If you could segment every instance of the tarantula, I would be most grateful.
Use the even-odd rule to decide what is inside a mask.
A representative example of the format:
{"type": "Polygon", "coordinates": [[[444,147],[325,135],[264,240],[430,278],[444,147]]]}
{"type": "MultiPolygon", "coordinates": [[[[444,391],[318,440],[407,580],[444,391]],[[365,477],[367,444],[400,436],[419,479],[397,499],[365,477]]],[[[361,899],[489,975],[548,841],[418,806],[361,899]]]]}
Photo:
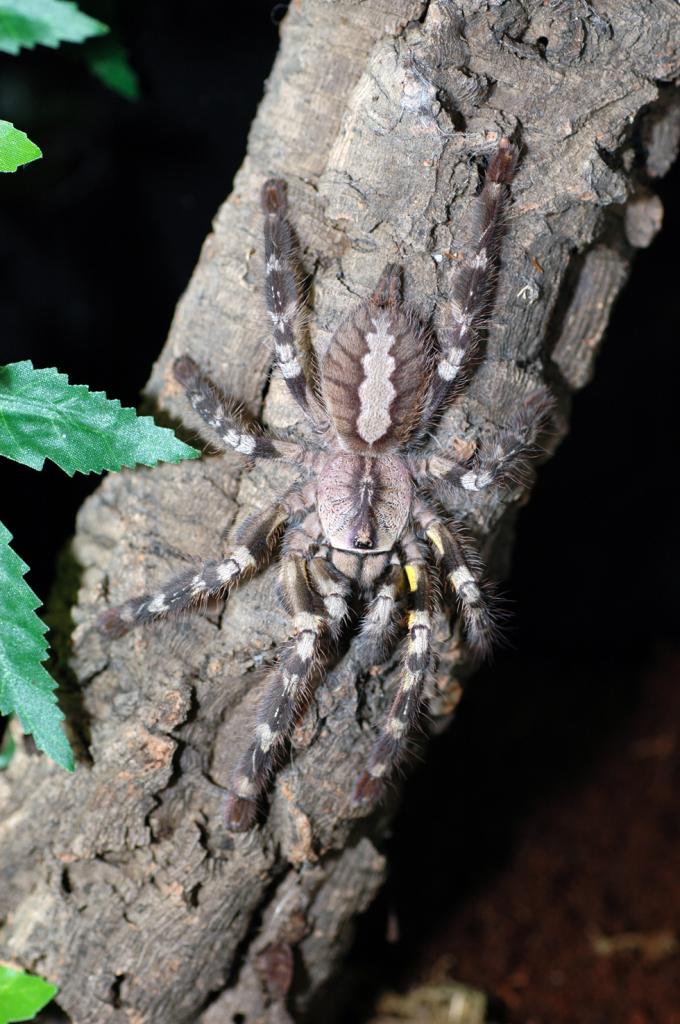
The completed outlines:
{"type": "Polygon", "coordinates": [[[367,603],[359,635],[380,658],[381,640],[402,623],[408,634],[401,680],[387,718],[354,789],[355,804],[373,803],[399,760],[419,714],[425,680],[432,661],[432,619],[435,606],[432,560],[457,598],[471,648],[484,653],[493,635],[493,616],[475,559],[467,555],[456,527],[447,523],[431,497],[434,487],[445,483],[474,493],[512,476],[531,452],[550,404],[545,391],[535,391],[491,444],[466,461],[442,452],[429,452],[422,445],[441,412],[457,391],[478,342],[480,325],[487,314],[506,207],[518,150],[503,138],[490,161],[478,201],[478,242],[458,271],[452,294],[441,310],[437,346],[401,299],[401,269],[391,264],[385,268],[374,293],[336,331],[321,366],[319,386],[313,387],[300,361],[299,337],[301,313],[295,233],[288,220],[285,182],[271,178],[263,185],[266,296],[278,366],[288,389],[316,431],[317,447],[276,439],[249,423],[188,355],[175,360],[174,371],[195,410],[227,445],[251,459],[282,460],[296,465],[305,479],[280,497],[272,507],[250,517],[239,527],[231,554],[175,576],[155,593],[134,598],[102,614],[98,626],[105,635],[118,638],[137,625],[184,610],[211,596],[223,594],[266,563],[283,534],[280,582],[284,602],[292,616],[292,635],[275,668],[260,707],[253,741],[234,771],[224,809],[229,829],[246,832],[255,823],[258,801],[305,704],[313,675],[328,643],[341,631],[353,587],[359,590],[367,603]]]}

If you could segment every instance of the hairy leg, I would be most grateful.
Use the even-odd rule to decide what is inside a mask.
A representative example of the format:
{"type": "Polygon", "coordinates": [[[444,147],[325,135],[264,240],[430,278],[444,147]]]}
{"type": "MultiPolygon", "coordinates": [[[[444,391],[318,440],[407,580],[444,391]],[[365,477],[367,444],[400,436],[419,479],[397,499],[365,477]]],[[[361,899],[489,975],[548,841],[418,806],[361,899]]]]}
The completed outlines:
{"type": "Polygon", "coordinates": [[[318,514],[314,508],[299,525],[287,533],[284,540],[284,550],[286,554],[307,560],[307,568],[310,585],[322,601],[332,635],[336,637],[349,613],[347,599],[351,590],[351,582],[330,562],[328,549],[323,543],[323,533],[318,514]]]}
{"type": "Polygon", "coordinates": [[[508,139],[502,139],[488,165],[483,188],[476,202],[476,230],[477,242],[473,252],[466,256],[454,280],[451,298],[440,307],[437,328],[440,349],[423,418],[429,420],[451,396],[460,382],[460,376],[476,347],[480,331],[488,312],[498,261],[498,253],[503,232],[504,218],[510,194],[509,185],[514,176],[518,152],[508,139]]]}
{"type": "Polygon", "coordinates": [[[498,431],[491,443],[483,447],[471,464],[438,454],[416,460],[413,464],[413,472],[419,483],[437,481],[459,487],[470,492],[480,491],[492,485],[520,479],[525,471],[531,458],[537,453],[536,442],[541,432],[546,426],[553,408],[553,401],[546,390],[539,389],[527,398],[521,407],[506,426],[498,431]]]}
{"type": "Polygon", "coordinates": [[[414,504],[414,517],[419,534],[430,544],[436,560],[444,573],[447,585],[457,596],[465,623],[467,639],[472,651],[481,656],[488,654],[497,633],[492,610],[482,588],[480,570],[477,559],[464,549],[454,530],[447,526],[440,516],[419,499],[414,504]]]}
{"type": "Polygon", "coordinates": [[[399,688],[391,707],[383,729],[369,756],[367,768],[360,776],[355,786],[353,797],[355,805],[371,805],[382,792],[385,783],[406,750],[409,736],[418,718],[426,675],[432,661],[432,629],[433,597],[426,564],[415,544],[410,544],[413,555],[404,567],[411,598],[411,608],[408,619],[408,637],[399,688]]]}
{"type": "Polygon", "coordinates": [[[248,573],[262,567],[268,559],[284,524],[291,515],[308,504],[309,498],[304,491],[292,491],[283,497],[274,508],[247,518],[238,529],[232,551],[223,559],[206,561],[196,568],[189,569],[171,578],[154,593],[140,595],[102,613],[97,622],[97,627],[102,634],[114,639],[121,637],[134,628],[154,620],[178,613],[231,589],[248,573]]]}
{"type": "Polygon", "coordinates": [[[303,557],[289,556],[282,560],[280,578],[285,603],[292,612],[292,636],[271,676],[266,692],[258,708],[254,741],[234,770],[225,804],[226,826],[233,831],[248,831],[255,823],[258,799],[267,786],[271,775],[300,714],[309,697],[310,682],[321,655],[322,643],[329,629],[328,618],[319,609],[319,600],[310,585],[307,561],[303,557]]]}
{"type": "Polygon", "coordinates": [[[377,665],[383,661],[395,641],[398,630],[400,613],[405,581],[404,570],[400,560],[395,555],[395,560],[388,568],[386,575],[377,585],[375,595],[367,607],[360,629],[358,642],[366,659],[377,665]]]}
{"type": "Polygon", "coordinates": [[[287,217],[286,183],[280,179],[268,179],[262,188],[261,201],[264,214],[265,272],[266,277],[265,288],[268,311],[272,324],[276,358],[284,380],[292,396],[306,415],[318,425],[326,426],[326,419],[306,375],[300,359],[299,326],[303,316],[303,305],[300,299],[300,270],[297,255],[298,246],[294,231],[287,217]]]}
{"type": "Polygon", "coordinates": [[[300,464],[313,454],[299,444],[271,438],[256,424],[247,421],[236,402],[221,391],[190,356],[184,355],[175,360],[173,367],[174,375],[185,390],[192,407],[215,432],[219,440],[238,452],[255,459],[272,459],[300,464]]]}
{"type": "Polygon", "coordinates": [[[308,564],[310,579],[315,591],[321,596],[326,614],[328,618],[331,635],[337,638],[349,613],[347,599],[351,590],[351,582],[337,570],[327,559],[327,552],[322,548],[308,564]]]}

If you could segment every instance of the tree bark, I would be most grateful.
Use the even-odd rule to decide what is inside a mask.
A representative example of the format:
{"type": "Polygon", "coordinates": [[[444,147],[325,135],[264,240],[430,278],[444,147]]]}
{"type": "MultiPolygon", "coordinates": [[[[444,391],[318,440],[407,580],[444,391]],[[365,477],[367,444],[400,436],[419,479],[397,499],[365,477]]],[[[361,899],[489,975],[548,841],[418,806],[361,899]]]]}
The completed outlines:
{"type": "MultiPolygon", "coordinates": [[[[73,551],[82,569],[70,666],[77,687],[71,722],[88,750],[71,778],[23,745],[0,781],[1,955],[59,984],[58,1003],[76,1024],[169,1024],[300,1020],[341,962],[356,916],[369,905],[385,877],[384,837],[398,796],[363,819],[350,809],[351,789],[396,686],[398,659],[369,674],[351,643],[332,666],[295,734],[291,758],[278,773],[263,823],[248,835],[230,835],[220,820],[222,789],[249,740],[253,710],[267,678],[263,668],[286,633],[286,617],[276,604],[270,571],[233,593],[227,606],[106,644],[92,626],[103,608],[149,588],[196,558],[222,552],[225,530],[271,500],[291,480],[285,469],[258,466],[248,473],[236,455],[109,476],[81,510],[73,551]]],[[[336,325],[373,287],[387,260],[404,263],[407,299],[428,319],[470,235],[470,207],[480,179],[474,158],[490,152],[501,135],[512,135],[523,148],[483,363],[465,395],[446,416],[439,436],[476,439],[502,420],[538,382],[547,383],[560,401],[554,442],[565,432],[569,394],[586,383],[614,301],[627,275],[633,249],[649,243],[660,223],[660,206],[650,187],[675,159],[680,132],[678,12],[674,0],[639,5],[635,0],[571,0],[294,0],[283,24],[281,46],[231,195],[219,211],[147,390],[169,417],[200,429],[169,370],[174,358],[185,351],[276,429],[306,431],[277,374],[269,381],[270,356],[262,295],[260,184],[271,173],[288,179],[291,212],[313,284],[310,341],[321,355],[336,325]]],[[[462,502],[456,509],[497,569],[509,559],[514,513],[527,494],[523,489],[462,502]]],[[[467,666],[457,627],[441,622],[442,657],[431,695],[436,724],[443,725],[455,706],[467,666]]]]}

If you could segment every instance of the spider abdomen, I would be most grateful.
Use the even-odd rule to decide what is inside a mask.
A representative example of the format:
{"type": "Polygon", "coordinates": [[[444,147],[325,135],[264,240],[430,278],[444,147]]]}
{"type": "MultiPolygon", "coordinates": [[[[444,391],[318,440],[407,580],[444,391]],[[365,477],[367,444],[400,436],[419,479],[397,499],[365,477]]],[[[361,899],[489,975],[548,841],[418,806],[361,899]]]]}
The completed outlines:
{"type": "MultiPolygon", "coordinates": [[[[428,365],[424,333],[411,316],[379,285],[374,297],[358,309],[351,318],[335,332],[322,366],[322,387],[324,399],[342,444],[351,451],[377,454],[399,446],[407,441],[417,421],[428,379],[428,365]]],[[[382,282],[389,273],[395,275],[399,272],[390,266],[383,275],[382,282]]]]}
{"type": "Polygon", "coordinates": [[[398,455],[370,456],[348,453],[330,455],[322,464],[317,487],[317,508],[323,530],[332,547],[340,550],[362,552],[368,554],[390,551],[405,529],[411,507],[413,486],[410,474],[404,462],[398,455]]]}

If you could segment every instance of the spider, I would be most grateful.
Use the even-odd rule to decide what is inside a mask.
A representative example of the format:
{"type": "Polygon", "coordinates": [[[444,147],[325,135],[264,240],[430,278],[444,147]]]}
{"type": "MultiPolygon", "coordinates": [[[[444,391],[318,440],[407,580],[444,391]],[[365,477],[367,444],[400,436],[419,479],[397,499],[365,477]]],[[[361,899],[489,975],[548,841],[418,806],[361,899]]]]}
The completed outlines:
{"type": "Polygon", "coordinates": [[[425,680],[433,661],[432,632],[436,598],[435,575],[443,575],[445,588],[456,597],[471,650],[485,654],[494,636],[493,606],[481,582],[478,559],[467,552],[457,527],[448,521],[433,498],[443,484],[475,493],[512,478],[531,455],[551,405],[547,393],[540,388],[521,404],[510,423],[472,458],[427,449],[426,442],[443,409],[460,390],[462,376],[477,348],[480,328],[488,311],[517,149],[503,138],[491,159],[477,204],[478,242],[459,268],[451,295],[441,308],[437,344],[403,303],[400,267],[387,264],[373,293],[335,333],[321,365],[318,387],[313,385],[300,360],[301,303],[295,233],[288,220],[285,182],[270,178],[262,188],[267,303],[278,367],[291,394],[315,430],[315,445],[276,439],[251,423],[187,354],[175,360],[173,370],[194,409],[227,445],[251,459],[282,460],[298,467],[301,480],[270,507],[247,518],[237,531],[231,553],[172,578],[155,593],[136,597],[103,613],[97,625],[106,636],[118,638],[136,626],[189,608],[212,596],[222,595],[266,564],[282,538],[280,585],[284,604],[292,617],[291,637],[281,653],[259,707],[253,740],[233,772],[225,803],[226,824],[231,831],[247,831],[256,823],[258,803],[305,705],[317,666],[347,620],[352,592],[358,590],[366,606],[358,635],[378,662],[384,656],[385,640],[403,628],[407,633],[400,685],[352,795],[355,806],[373,805],[403,755],[421,710],[425,680]]]}

